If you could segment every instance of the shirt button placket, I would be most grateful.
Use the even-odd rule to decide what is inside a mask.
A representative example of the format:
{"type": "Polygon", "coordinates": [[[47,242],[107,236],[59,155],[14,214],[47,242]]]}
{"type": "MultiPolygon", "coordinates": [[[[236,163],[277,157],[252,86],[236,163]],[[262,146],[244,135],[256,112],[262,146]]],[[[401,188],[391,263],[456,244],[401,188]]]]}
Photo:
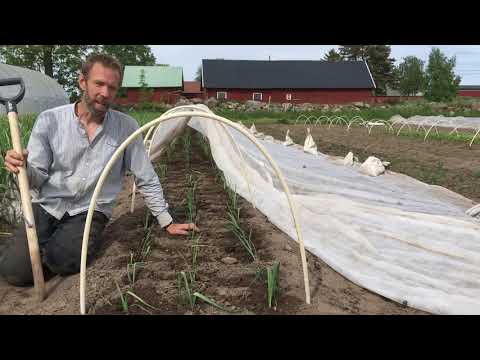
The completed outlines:
{"type": "MultiPolygon", "coordinates": [[[[84,174],[89,174],[89,167],[88,169],[89,163],[89,159],[90,149],[91,145],[89,146],[88,147],[86,153],[86,159],[84,171],[84,174]]],[[[84,177],[83,179],[84,183],[86,181],[86,177],[84,177]]],[[[84,185],[85,187],[85,184],[84,185]]]]}
{"type": "Polygon", "coordinates": [[[78,198],[82,197],[84,194],[86,186],[86,182],[88,174],[88,167],[89,159],[88,157],[90,146],[88,146],[86,152],[87,154],[85,162],[85,166],[80,170],[82,174],[81,181],[81,185],[80,183],[78,194],[78,198]]]}

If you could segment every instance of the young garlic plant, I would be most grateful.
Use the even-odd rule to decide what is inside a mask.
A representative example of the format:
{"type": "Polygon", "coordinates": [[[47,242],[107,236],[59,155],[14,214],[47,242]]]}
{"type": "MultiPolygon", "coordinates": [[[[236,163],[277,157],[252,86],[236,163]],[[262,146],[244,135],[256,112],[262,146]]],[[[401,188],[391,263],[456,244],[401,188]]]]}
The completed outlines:
{"type": "Polygon", "coordinates": [[[206,156],[207,157],[210,163],[212,168],[216,168],[208,140],[205,136],[198,132],[197,137],[198,143],[200,146],[205,157],[206,156]]]}
{"type": "Polygon", "coordinates": [[[148,313],[151,314],[153,313],[147,309],[157,310],[161,310],[149,304],[137,295],[129,288],[124,294],[120,288],[119,284],[115,280],[115,284],[120,297],[120,305],[121,309],[125,314],[129,314],[131,307],[136,306],[148,313]],[[139,302],[134,302],[133,304],[129,304],[129,296],[139,302]]]}
{"type": "Polygon", "coordinates": [[[254,245],[251,239],[252,230],[251,228],[248,236],[243,228],[242,228],[240,220],[240,208],[238,204],[238,197],[237,193],[233,190],[226,186],[226,182],[224,182],[225,186],[224,187],[227,193],[227,219],[230,229],[234,234],[252,259],[254,262],[256,259],[256,250],[254,245]]]}
{"type": "Polygon", "coordinates": [[[178,275],[177,279],[180,298],[181,303],[188,305],[193,313],[197,302],[197,298],[223,311],[228,312],[233,312],[233,311],[222,306],[209,297],[199,292],[194,290],[196,285],[194,276],[192,278],[192,272],[181,271],[178,275]]]}
{"type": "Polygon", "coordinates": [[[187,175],[187,184],[186,203],[187,221],[190,223],[194,222],[194,220],[196,216],[195,212],[196,208],[196,200],[195,193],[197,186],[198,180],[194,177],[195,176],[191,173],[187,175]]]}
{"type": "Polygon", "coordinates": [[[136,306],[151,314],[151,311],[147,309],[160,310],[152,306],[147,303],[137,295],[135,294],[133,290],[137,277],[137,273],[138,269],[144,268],[146,264],[146,259],[150,253],[151,245],[151,233],[150,212],[147,210],[144,222],[144,235],[140,244],[136,251],[130,251],[129,261],[127,263],[127,271],[128,285],[125,293],[121,291],[119,284],[115,281],[116,286],[120,296],[120,305],[123,312],[127,314],[129,313],[129,308],[136,306]],[[129,306],[129,297],[133,298],[135,302],[129,306]]]}
{"type": "Polygon", "coordinates": [[[279,277],[280,263],[277,259],[271,267],[263,267],[258,269],[256,273],[255,280],[262,279],[265,281],[266,289],[266,300],[268,308],[272,308],[276,311],[280,291],[279,282],[279,277]]]}
{"type": "Polygon", "coordinates": [[[193,311],[195,306],[196,300],[196,296],[193,295],[195,291],[194,290],[196,286],[196,273],[193,271],[182,271],[177,274],[177,285],[179,292],[180,303],[190,306],[191,311],[193,311]]]}
{"type": "Polygon", "coordinates": [[[127,264],[127,276],[129,281],[130,287],[133,287],[135,283],[136,279],[137,269],[141,268],[145,266],[145,262],[141,262],[135,261],[133,252],[130,252],[130,258],[128,263],[127,264]]]}
{"type": "Polygon", "coordinates": [[[189,129],[188,128],[185,132],[185,136],[184,134],[183,139],[184,152],[186,160],[187,168],[190,169],[191,167],[191,133],[189,129]]]}
{"type": "Polygon", "coordinates": [[[140,262],[135,260],[134,252],[130,252],[130,256],[129,260],[127,264],[127,276],[129,283],[126,289],[125,293],[121,290],[119,284],[115,281],[116,288],[120,296],[120,305],[122,310],[125,314],[129,314],[129,309],[134,306],[138,307],[150,314],[151,314],[151,311],[147,309],[160,310],[144,301],[141,297],[134,293],[133,289],[136,281],[137,269],[141,268],[145,266],[145,262],[140,262]],[[129,304],[129,296],[135,300],[132,301],[137,301],[130,305],[129,304]]]}

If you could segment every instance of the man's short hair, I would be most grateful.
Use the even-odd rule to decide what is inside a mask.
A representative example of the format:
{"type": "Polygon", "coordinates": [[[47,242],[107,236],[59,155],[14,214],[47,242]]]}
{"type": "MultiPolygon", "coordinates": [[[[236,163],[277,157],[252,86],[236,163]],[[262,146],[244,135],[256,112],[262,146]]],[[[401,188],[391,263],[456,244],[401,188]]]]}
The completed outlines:
{"type": "Polygon", "coordinates": [[[81,67],[81,72],[87,79],[91,68],[95,65],[93,64],[99,63],[108,68],[118,71],[120,78],[120,85],[122,84],[123,74],[123,67],[119,61],[114,57],[109,55],[103,54],[93,53],[87,57],[87,58],[83,63],[81,67]]]}

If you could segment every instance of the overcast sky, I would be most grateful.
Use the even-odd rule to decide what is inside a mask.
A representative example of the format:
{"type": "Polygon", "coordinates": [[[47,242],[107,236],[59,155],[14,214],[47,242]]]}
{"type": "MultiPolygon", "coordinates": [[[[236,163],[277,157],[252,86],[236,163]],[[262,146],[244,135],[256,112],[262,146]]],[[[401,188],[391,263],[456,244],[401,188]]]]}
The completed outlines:
{"type": "MultiPolygon", "coordinates": [[[[150,45],[158,63],[166,64],[183,67],[184,81],[194,80],[196,71],[202,59],[213,59],[218,58],[244,60],[268,60],[270,55],[271,60],[319,60],[332,48],[338,49],[338,45],[150,45]]],[[[415,56],[423,60],[427,63],[429,54],[432,47],[438,47],[448,57],[456,56],[457,61],[455,71],[462,78],[461,85],[480,85],[480,45],[391,45],[392,56],[396,61],[397,66],[405,56],[415,56]]]]}

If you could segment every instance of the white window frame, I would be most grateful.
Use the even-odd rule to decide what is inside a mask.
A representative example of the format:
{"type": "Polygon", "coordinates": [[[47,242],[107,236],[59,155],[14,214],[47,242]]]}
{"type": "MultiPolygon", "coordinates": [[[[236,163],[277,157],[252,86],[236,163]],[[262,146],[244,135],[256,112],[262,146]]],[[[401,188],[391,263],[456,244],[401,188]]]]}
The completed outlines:
{"type": "Polygon", "coordinates": [[[291,101],[292,99],[292,94],[291,93],[287,93],[286,95],[286,99],[287,101],[291,101]]]}
{"type": "Polygon", "coordinates": [[[217,91],[216,94],[216,99],[218,100],[222,100],[219,98],[219,94],[223,94],[226,96],[222,99],[227,100],[227,92],[225,91],[217,91]]]}
{"type": "Polygon", "coordinates": [[[257,101],[262,101],[263,99],[263,93],[259,92],[253,92],[252,95],[252,100],[257,101]],[[260,100],[255,100],[255,95],[257,95],[260,94],[260,100]]]}

